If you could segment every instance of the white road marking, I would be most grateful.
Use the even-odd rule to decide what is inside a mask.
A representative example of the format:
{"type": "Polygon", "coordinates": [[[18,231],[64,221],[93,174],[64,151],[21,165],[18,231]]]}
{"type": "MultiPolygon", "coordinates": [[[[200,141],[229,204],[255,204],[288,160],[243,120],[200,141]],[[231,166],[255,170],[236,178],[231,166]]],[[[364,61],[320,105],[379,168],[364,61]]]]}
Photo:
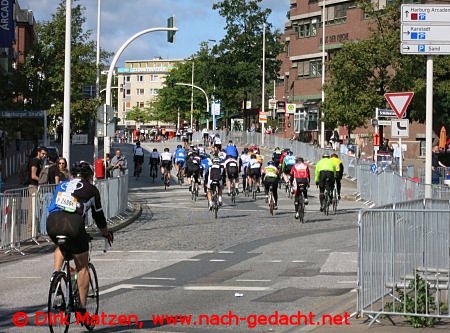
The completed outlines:
{"type": "Polygon", "coordinates": [[[327,252],[331,251],[331,249],[317,249],[316,252],[327,252]]]}
{"type": "Polygon", "coordinates": [[[208,261],[213,262],[224,262],[227,260],[221,259],[211,259],[208,261]]]}
{"type": "Polygon", "coordinates": [[[303,263],[307,261],[304,260],[294,260],[290,262],[294,263],[303,263]]]}
{"type": "Polygon", "coordinates": [[[158,285],[148,285],[130,284],[120,284],[118,285],[102,291],[101,290],[100,295],[102,295],[116,291],[122,289],[126,289],[145,288],[165,288],[174,287],[176,286],[158,285]]]}
{"type": "Polygon", "coordinates": [[[235,252],[233,251],[220,251],[216,253],[223,254],[232,254],[235,252]]]}
{"type": "Polygon", "coordinates": [[[237,282],[269,282],[272,280],[266,279],[267,280],[262,279],[236,279],[237,282]]]}
{"type": "Polygon", "coordinates": [[[13,276],[9,277],[5,277],[8,279],[41,279],[41,277],[37,276],[13,276]]]}
{"type": "Polygon", "coordinates": [[[130,262],[158,262],[161,260],[157,259],[150,259],[144,258],[146,259],[125,259],[125,261],[130,262]]]}
{"type": "Polygon", "coordinates": [[[355,284],[358,282],[355,280],[353,281],[338,281],[337,284],[355,284]]]}
{"type": "Polygon", "coordinates": [[[269,287],[261,287],[241,286],[187,286],[183,287],[184,290],[195,291],[266,291],[272,289],[269,287]]]}
{"type": "Polygon", "coordinates": [[[92,261],[120,261],[124,259],[112,258],[93,258],[92,261]]]}
{"type": "Polygon", "coordinates": [[[159,277],[142,277],[142,279],[151,280],[169,280],[173,281],[177,279],[175,278],[159,277]]]}
{"type": "Polygon", "coordinates": [[[270,261],[266,261],[264,262],[275,263],[279,263],[283,261],[284,260],[268,260],[270,261]]]}

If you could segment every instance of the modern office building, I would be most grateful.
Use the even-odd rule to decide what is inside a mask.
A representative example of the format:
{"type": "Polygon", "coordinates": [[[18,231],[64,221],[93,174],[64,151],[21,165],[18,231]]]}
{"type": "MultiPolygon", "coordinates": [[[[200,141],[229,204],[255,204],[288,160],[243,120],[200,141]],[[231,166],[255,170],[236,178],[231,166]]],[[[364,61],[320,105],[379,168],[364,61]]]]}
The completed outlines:
{"type": "MultiPolygon", "coordinates": [[[[157,58],[149,60],[141,60],[125,61],[125,67],[117,68],[119,90],[118,97],[118,118],[120,118],[118,125],[125,127],[136,125],[134,121],[126,120],[126,113],[135,106],[142,108],[146,107],[148,103],[158,95],[158,91],[163,87],[166,77],[171,70],[175,68],[177,64],[183,61],[178,59],[166,59],[157,58]]],[[[138,124],[138,126],[142,125],[147,126],[156,125],[156,122],[147,124],[138,124]]]]}

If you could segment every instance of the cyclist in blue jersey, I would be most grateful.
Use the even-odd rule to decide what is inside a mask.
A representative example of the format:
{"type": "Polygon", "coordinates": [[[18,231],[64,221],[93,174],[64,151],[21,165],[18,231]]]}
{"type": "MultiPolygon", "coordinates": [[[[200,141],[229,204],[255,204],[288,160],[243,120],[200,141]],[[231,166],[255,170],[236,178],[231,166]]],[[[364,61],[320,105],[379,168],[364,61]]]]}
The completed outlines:
{"type": "Polygon", "coordinates": [[[238,151],[236,147],[230,139],[225,149],[226,156],[233,157],[231,158],[237,159],[238,157],[238,151]]]}
{"type": "Polygon", "coordinates": [[[296,163],[296,157],[294,156],[292,151],[288,151],[287,155],[284,157],[281,168],[283,174],[283,178],[284,178],[286,184],[288,184],[290,177],[290,173],[292,168],[296,163]]]}
{"type": "Polygon", "coordinates": [[[186,151],[182,147],[181,145],[178,145],[173,155],[173,159],[174,161],[175,167],[178,173],[180,169],[182,169],[184,166],[187,155],[186,151]]]}
{"type": "MultiPolygon", "coordinates": [[[[203,179],[205,176],[206,172],[213,163],[209,155],[205,154],[201,154],[200,156],[201,160],[201,164],[200,165],[203,179]]],[[[206,197],[207,193],[207,187],[205,182],[203,187],[204,189],[204,194],[206,197]]]]}

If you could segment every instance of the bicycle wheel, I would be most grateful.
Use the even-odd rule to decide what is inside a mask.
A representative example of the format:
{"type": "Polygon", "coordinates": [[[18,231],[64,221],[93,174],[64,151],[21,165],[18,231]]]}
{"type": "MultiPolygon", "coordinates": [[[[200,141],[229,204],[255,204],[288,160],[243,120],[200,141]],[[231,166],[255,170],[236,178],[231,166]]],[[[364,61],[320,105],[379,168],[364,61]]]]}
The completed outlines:
{"type": "MultiPolygon", "coordinates": [[[[89,268],[89,285],[86,302],[85,307],[86,305],[86,310],[90,316],[98,314],[99,304],[99,295],[98,280],[95,268],[92,263],[89,263],[88,270],[89,268]]],[[[90,323],[89,325],[85,325],[88,330],[93,330],[96,324],[90,323]]]]}
{"type": "Polygon", "coordinates": [[[298,210],[299,220],[300,223],[304,223],[304,210],[305,208],[303,194],[301,194],[299,198],[300,202],[299,200],[298,210]]]}
{"type": "Polygon", "coordinates": [[[325,215],[329,215],[330,198],[329,197],[328,192],[326,192],[324,200],[325,200],[324,205],[324,213],[325,215]]]}
{"type": "Polygon", "coordinates": [[[270,192],[269,195],[269,211],[272,216],[274,215],[274,208],[275,204],[272,192],[270,192]]]}
{"type": "Polygon", "coordinates": [[[50,321],[48,322],[49,328],[52,333],[68,332],[70,324],[70,320],[71,314],[68,308],[69,302],[69,298],[68,291],[69,289],[67,276],[64,272],[60,272],[52,278],[50,285],[48,300],[48,317],[57,318],[64,312],[65,318],[65,323],[60,321],[54,322],[50,321]]]}

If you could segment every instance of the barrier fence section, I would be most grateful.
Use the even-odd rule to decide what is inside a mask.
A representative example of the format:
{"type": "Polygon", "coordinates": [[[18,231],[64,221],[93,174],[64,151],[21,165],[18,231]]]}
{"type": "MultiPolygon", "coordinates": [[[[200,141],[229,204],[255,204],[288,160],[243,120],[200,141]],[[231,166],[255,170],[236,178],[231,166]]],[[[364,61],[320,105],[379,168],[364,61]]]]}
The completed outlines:
{"type": "MultiPolygon", "coordinates": [[[[390,203],[424,198],[427,191],[430,193],[432,198],[450,200],[450,186],[442,185],[426,185],[422,183],[418,183],[406,177],[402,177],[397,173],[392,170],[372,171],[372,161],[357,158],[349,155],[336,152],[343,163],[344,169],[344,173],[350,178],[357,181],[357,194],[360,199],[374,205],[384,205],[390,203]]],[[[317,163],[325,152],[332,153],[332,149],[323,149],[311,144],[292,140],[274,135],[265,135],[264,146],[272,151],[275,147],[284,148],[289,148],[293,151],[295,155],[300,155],[307,161],[313,164],[317,163]]],[[[231,131],[227,133],[223,131],[218,131],[224,145],[231,139],[236,146],[249,145],[256,145],[261,146],[261,133],[231,131]]],[[[198,132],[193,135],[193,142],[202,142],[202,133],[198,132]]]]}
{"type": "MultiPolygon", "coordinates": [[[[48,207],[52,199],[54,190],[57,185],[42,185],[38,187],[28,187],[6,191],[0,194],[0,249],[7,251],[16,251],[23,254],[20,250],[20,245],[25,242],[32,241],[38,243],[38,236],[46,236],[46,219],[48,215],[48,207]]],[[[124,212],[128,206],[128,175],[102,180],[97,180],[95,184],[99,190],[106,219],[110,222],[110,219],[124,212]]],[[[88,227],[96,225],[90,212],[86,220],[86,226],[88,227]]]]}
{"type": "Polygon", "coordinates": [[[449,318],[450,298],[449,287],[450,265],[450,200],[422,199],[392,204],[374,209],[362,210],[359,214],[358,228],[359,232],[358,296],[357,309],[361,315],[368,315],[372,320],[370,325],[374,323],[380,315],[390,316],[394,315],[449,318]]]}

